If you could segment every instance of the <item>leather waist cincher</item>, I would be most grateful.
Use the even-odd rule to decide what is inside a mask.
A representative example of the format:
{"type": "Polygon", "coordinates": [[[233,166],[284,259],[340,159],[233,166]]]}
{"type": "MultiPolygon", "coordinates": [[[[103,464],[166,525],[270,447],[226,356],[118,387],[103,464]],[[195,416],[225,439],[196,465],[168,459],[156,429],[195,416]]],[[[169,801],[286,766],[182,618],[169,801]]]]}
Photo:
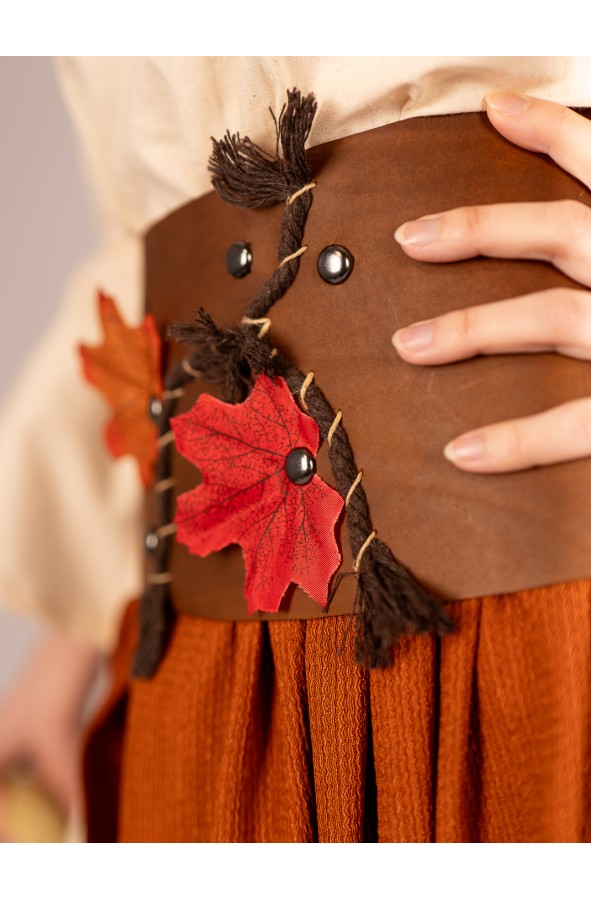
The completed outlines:
{"type": "MultiPolygon", "coordinates": [[[[304,373],[311,372],[333,408],[341,411],[379,537],[422,584],[445,601],[504,593],[591,576],[591,517],[586,499],[591,493],[591,458],[510,473],[478,474],[461,471],[442,456],[445,443],[465,432],[501,420],[530,415],[591,393],[591,364],[549,352],[481,356],[441,366],[412,366],[398,357],[390,338],[398,328],[453,310],[574,283],[547,263],[483,258],[444,264],[425,264],[408,258],[392,237],[402,222],[459,206],[582,198],[580,184],[543,155],[531,153],[509,143],[491,127],[484,113],[410,119],[318,146],[307,152],[315,183],[297,278],[270,311],[272,344],[304,373]]],[[[250,299],[277,267],[277,249],[283,214],[282,207],[242,208],[228,204],[213,191],[173,212],[146,233],[145,301],[163,336],[172,323],[191,321],[201,306],[224,328],[240,322],[250,299]]],[[[245,571],[241,549],[235,545],[201,559],[174,542],[170,562],[172,603],[177,612],[216,619],[307,618],[352,611],[356,576],[342,578],[326,612],[299,588],[289,590],[279,612],[248,615],[244,594],[245,571]]],[[[199,484],[199,472],[176,452],[171,456],[175,498],[199,484]]],[[[203,391],[219,396],[219,387],[195,378],[179,402],[177,413],[188,411],[203,391]]],[[[354,564],[342,519],[336,533],[343,555],[341,573],[353,573],[354,564]]],[[[186,346],[165,341],[164,369],[186,357],[186,346]]],[[[317,455],[318,475],[331,486],[334,481],[324,444],[317,455]]],[[[146,525],[153,525],[157,496],[148,492],[146,525]]]]}

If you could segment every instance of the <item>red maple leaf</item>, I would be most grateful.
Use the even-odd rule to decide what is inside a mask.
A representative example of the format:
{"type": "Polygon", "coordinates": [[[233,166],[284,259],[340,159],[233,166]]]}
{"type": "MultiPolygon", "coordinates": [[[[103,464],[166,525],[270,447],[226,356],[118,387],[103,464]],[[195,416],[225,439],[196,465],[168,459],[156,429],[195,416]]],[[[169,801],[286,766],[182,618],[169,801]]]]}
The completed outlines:
{"type": "Polygon", "coordinates": [[[103,393],[113,410],[113,415],[105,427],[105,443],[115,459],[129,452],[137,459],[143,484],[148,487],[152,480],[157,448],[157,429],[149,414],[150,400],[163,396],[160,372],[161,343],[153,317],[148,314],[137,328],[130,327],[124,322],[113,298],[98,291],[99,313],[104,333],[104,343],[97,346],[79,345],[85,378],[103,393]]]}
{"type": "Polygon", "coordinates": [[[319,431],[315,421],[300,410],[283,379],[259,375],[250,396],[241,404],[230,406],[204,393],[189,412],[173,419],[171,423],[178,451],[202,470],[203,482],[194,489],[178,497],[176,517],[177,537],[192,553],[202,556],[236,543],[241,545],[246,565],[245,595],[249,610],[277,611],[288,585],[293,582],[299,585],[321,606],[326,607],[329,581],[340,564],[341,558],[334,534],[335,525],[344,504],[340,495],[315,475],[315,462],[311,462],[314,473],[305,484],[294,483],[286,472],[286,458],[294,450],[297,458],[314,461],[319,443],[319,431]]]}

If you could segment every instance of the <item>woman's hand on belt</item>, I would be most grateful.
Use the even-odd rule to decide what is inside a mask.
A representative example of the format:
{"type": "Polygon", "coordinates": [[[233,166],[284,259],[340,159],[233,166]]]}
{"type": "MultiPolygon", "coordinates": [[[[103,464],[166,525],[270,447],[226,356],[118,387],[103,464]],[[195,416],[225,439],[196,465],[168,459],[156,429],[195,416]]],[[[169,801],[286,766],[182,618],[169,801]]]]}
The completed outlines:
{"type": "MultiPolygon", "coordinates": [[[[587,202],[569,201],[500,204],[459,208],[402,224],[394,235],[406,253],[414,259],[429,262],[446,262],[478,256],[546,260],[583,286],[591,287],[591,212],[588,191],[581,187],[581,195],[587,202]]],[[[482,354],[552,351],[591,361],[591,293],[585,289],[557,288],[505,300],[470,307],[398,330],[392,340],[404,361],[421,365],[438,365],[482,354]]],[[[480,473],[513,471],[591,455],[591,397],[565,403],[536,415],[500,422],[462,435],[445,446],[444,455],[459,468],[480,473]]],[[[493,94],[487,98],[489,120],[498,131],[516,145],[547,154],[586,186],[591,187],[591,122],[560,104],[512,94],[493,94]]]]}

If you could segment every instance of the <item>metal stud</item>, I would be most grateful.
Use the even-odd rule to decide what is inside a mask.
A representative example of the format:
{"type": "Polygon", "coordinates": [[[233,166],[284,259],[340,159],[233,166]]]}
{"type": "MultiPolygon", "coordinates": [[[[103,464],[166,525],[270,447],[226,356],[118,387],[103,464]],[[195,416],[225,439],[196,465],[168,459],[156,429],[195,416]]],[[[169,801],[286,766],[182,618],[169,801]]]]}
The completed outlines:
{"type": "Polygon", "coordinates": [[[148,410],[150,418],[154,421],[157,421],[161,415],[163,407],[161,399],[155,396],[150,397],[148,410]]]}
{"type": "Polygon", "coordinates": [[[154,529],[148,529],[145,534],[144,539],[144,543],[147,554],[153,554],[158,547],[159,543],[159,539],[158,535],[154,529]]]}
{"type": "Polygon", "coordinates": [[[226,263],[229,273],[236,278],[243,278],[251,271],[252,263],[252,253],[250,245],[242,241],[238,241],[230,245],[226,254],[226,263]]]}
{"type": "Polygon", "coordinates": [[[344,282],[350,275],[353,265],[353,257],[347,249],[339,245],[331,244],[324,248],[320,253],[317,260],[317,269],[321,278],[328,283],[334,285],[344,282]]]}
{"type": "Polygon", "coordinates": [[[288,477],[293,483],[300,486],[308,483],[312,478],[316,471],[316,461],[310,452],[304,448],[295,448],[287,455],[285,463],[285,470],[288,477]]]}

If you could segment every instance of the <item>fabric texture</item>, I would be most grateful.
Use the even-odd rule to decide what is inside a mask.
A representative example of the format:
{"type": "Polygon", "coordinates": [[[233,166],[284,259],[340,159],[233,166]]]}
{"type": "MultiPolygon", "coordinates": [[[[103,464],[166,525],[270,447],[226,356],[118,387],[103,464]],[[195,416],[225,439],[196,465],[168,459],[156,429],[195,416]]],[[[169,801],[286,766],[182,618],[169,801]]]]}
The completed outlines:
{"type": "Polygon", "coordinates": [[[80,378],[77,343],[97,344],[101,337],[94,305],[97,287],[117,297],[129,324],[138,325],[142,315],[141,276],[141,237],[144,230],[171,210],[210,190],[207,162],[211,134],[221,136],[230,126],[272,150],[275,132],[267,108],[280,109],[288,86],[316,92],[321,105],[309,140],[312,145],[412,117],[481,110],[486,92],[503,89],[524,91],[573,106],[591,106],[591,57],[371,57],[103,58],[59,59],[57,71],[77,132],[103,233],[100,250],[74,273],[52,327],[31,358],[4,409],[0,426],[0,490],[3,500],[0,521],[0,596],[3,603],[47,618],[107,648],[115,640],[117,620],[126,601],[140,592],[142,580],[141,539],[142,491],[132,459],[111,460],[101,444],[101,432],[109,415],[107,405],[80,378]]]}
{"type": "Polygon", "coordinates": [[[368,673],[353,663],[351,635],[340,658],[336,654],[348,623],[345,616],[299,622],[227,623],[180,616],[166,659],[152,681],[130,681],[127,674],[136,630],[136,607],[128,609],[115,662],[116,676],[112,693],[89,740],[89,839],[133,841],[438,842],[587,842],[591,836],[591,792],[589,743],[591,656],[591,582],[586,580],[449,604],[460,628],[441,641],[430,636],[406,639],[397,647],[392,668],[368,673]],[[128,706],[121,784],[116,755],[122,739],[121,709],[128,706]]]}
{"type": "Polygon", "coordinates": [[[0,489],[3,497],[0,518],[0,602],[20,613],[36,616],[108,650],[116,639],[122,605],[137,593],[142,576],[142,487],[135,460],[129,457],[114,462],[104,447],[102,431],[110,413],[107,402],[83,380],[77,343],[99,344],[101,331],[95,314],[97,285],[108,283],[117,295],[123,314],[130,323],[141,306],[141,246],[132,239],[121,237],[109,242],[71,276],[59,314],[32,354],[5,406],[0,423],[0,489]]]}

